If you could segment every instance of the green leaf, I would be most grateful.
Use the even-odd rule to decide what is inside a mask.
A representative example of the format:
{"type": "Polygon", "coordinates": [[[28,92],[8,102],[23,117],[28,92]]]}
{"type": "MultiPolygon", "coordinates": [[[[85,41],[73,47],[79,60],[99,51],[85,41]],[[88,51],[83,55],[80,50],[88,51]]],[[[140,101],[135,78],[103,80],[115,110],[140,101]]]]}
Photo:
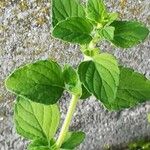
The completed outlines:
{"type": "Polygon", "coordinates": [[[100,30],[100,35],[105,38],[105,39],[111,41],[109,40],[113,40],[114,36],[114,34],[115,28],[111,26],[108,26],[104,27],[104,28],[100,30]]]}
{"type": "Polygon", "coordinates": [[[14,117],[15,121],[16,129],[18,133],[26,138],[33,140],[36,139],[43,138],[51,140],[55,134],[58,128],[59,123],[60,119],[60,115],[58,107],[56,104],[52,105],[45,105],[33,102],[27,99],[20,97],[19,96],[15,105],[15,113],[14,117]]]}
{"type": "Polygon", "coordinates": [[[128,149],[131,150],[149,150],[150,148],[150,141],[147,139],[143,140],[142,140],[134,142],[128,144],[128,149]]]}
{"type": "Polygon", "coordinates": [[[61,96],[64,90],[63,87],[64,87],[63,74],[61,68],[56,62],[49,60],[41,60],[43,61],[38,61],[34,63],[26,65],[17,69],[10,75],[6,81],[6,87],[11,91],[19,95],[20,96],[26,97],[31,100],[40,103],[49,104],[53,104],[57,102],[61,96]]]}
{"type": "Polygon", "coordinates": [[[36,146],[34,147],[29,147],[28,150],[53,150],[47,146],[36,146]]]}
{"type": "Polygon", "coordinates": [[[80,80],[78,75],[75,69],[70,66],[71,65],[66,65],[64,69],[63,73],[65,84],[66,89],[72,93],[72,94],[77,95],[81,95],[82,93],[82,89],[80,80]]]}
{"type": "Polygon", "coordinates": [[[83,132],[68,132],[68,133],[64,142],[61,147],[62,149],[66,149],[71,150],[75,148],[81,144],[85,138],[85,133],[83,132]]]}
{"type": "Polygon", "coordinates": [[[82,94],[80,98],[81,99],[85,99],[89,98],[92,94],[87,90],[83,84],[82,85],[82,94]]]}
{"type": "Polygon", "coordinates": [[[80,78],[81,81],[84,85],[96,98],[100,100],[104,103],[108,104],[116,98],[117,87],[119,84],[119,73],[120,73],[116,59],[111,55],[106,53],[103,53],[93,58],[93,61],[86,61],[81,63],[79,67],[78,71],[80,78]]]}
{"type": "Polygon", "coordinates": [[[90,57],[95,57],[93,56],[98,55],[100,50],[98,49],[100,48],[87,48],[85,44],[84,46],[82,46],[81,50],[83,54],[90,57]]]}
{"type": "Polygon", "coordinates": [[[114,27],[115,27],[114,38],[112,41],[112,43],[119,47],[125,48],[129,48],[138,44],[144,41],[148,35],[149,34],[149,30],[141,23],[134,21],[115,21],[110,25],[114,27]]]}
{"type": "Polygon", "coordinates": [[[132,107],[138,104],[139,103],[145,102],[146,100],[150,100],[150,80],[149,80],[143,75],[134,71],[134,70],[128,68],[120,67],[120,80],[116,99],[113,100],[108,107],[106,106],[108,109],[115,110],[120,110],[120,109],[132,107]]]}
{"type": "Polygon", "coordinates": [[[113,22],[118,19],[118,13],[109,13],[107,17],[105,19],[106,25],[108,26],[113,22]]]}
{"type": "Polygon", "coordinates": [[[53,139],[48,142],[47,139],[36,139],[34,140],[33,140],[31,144],[28,146],[28,150],[59,150],[56,145],[54,140],[53,139]]]}
{"type": "Polygon", "coordinates": [[[84,19],[85,15],[85,12],[79,1],[80,0],[52,0],[52,23],[54,28],[58,22],[59,23],[61,21],[65,20],[69,17],[83,17],[84,19]]]}
{"type": "Polygon", "coordinates": [[[88,0],[87,5],[87,17],[90,19],[96,21],[94,22],[102,23],[102,22],[107,15],[107,11],[104,3],[103,0],[88,0]]]}
{"type": "Polygon", "coordinates": [[[47,140],[45,139],[38,139],[34,140],[28,147],[28,150],[50,150],[50,147],[48,146],[49,144],[47,140]]]}
{"type": "Polygon", "coordinates": [[[91,23],[87,20],[79,17],[72,17],[74,18],[69,18],[64,21],[61,22],[56,25],[53,31],[53,35],[54,37],[62,39],[62,40],[74,43],[84,44],[89,43],[92,39],[91,35],[90,34],[93,29],[93,27],[91,23]]]}

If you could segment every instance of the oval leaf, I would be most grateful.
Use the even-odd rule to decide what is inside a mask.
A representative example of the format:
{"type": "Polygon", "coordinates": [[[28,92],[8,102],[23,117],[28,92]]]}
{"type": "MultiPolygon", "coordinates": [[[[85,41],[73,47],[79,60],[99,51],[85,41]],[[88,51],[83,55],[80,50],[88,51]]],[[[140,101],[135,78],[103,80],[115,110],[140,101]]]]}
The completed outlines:
{"type": "Polygon", "coordinates": [[[83,132],[68,132],[64,142],[61,147],[63,149],[71,150],[75,148],[81,144],[85,138],[85,133],[83,132]]]}
{"type": "Polygon", "coordinates": [[[88,18],[97,22],[101,23],[103,20],[107,15],[107,13],[105,5],[103,1],[104,0],[88,0],[87,5],[87,16],[88,18]]]}
{"type": "Polygon", "coordinates": [[[79,2],[78,0],[52,0],[52,21],[53,27],[55,27],[57,23],[66,19],[69,17],[83,17],[84,19],[85,15],[85,12],[83,8],[79,2]]]}
{"type": "Polygon", "coordinates": [[[114,27],[115,27],[114,38],[111,42],[117,46],[124,48],[129,48],[136,45],[145,40],[149,33],[149,30],[141,23],[134,21],[115,21],[110,25],[114,27]]]}
{"type": "Polygon", "coordinates": [[[119,84],[119,73],[120,73],[116,59],[111,55],[106,53],[103,53],[93,58],[93,61],[87,61],[80,64],[78,72],[79,72],[80,79],[81,81],[84,85],[96,98],[100,100],[104,103],[108,104],[116,98],[117,87],[119,84]]]}
{"type": "Polygon", "coordinates": [[[26,138],[31,139],[37,139],[42,138],[51,140],[55,134],[57,130],[59,123],[60,119],[60,115],[58,107],[56,104],[52,105],[45,105],[33,102],[27,99],[19,97],[15,105],[15,111],[14,118],[17,132],[26,138]]]}
{"type": "Polygon", "coordinates": [[[120,81],[117,93],[117,96],[115,100],[110,103],[110,106],[105,106],[109,109],[114,110],[120,110],[120,109],[132,107],[138,104],[139,103],[146,102],[144,101],[150,100],[150,80],[149,80],[143,75],[134,71],[134,70],[128,68],[120,67],[120,81]]]}
{"type": "Polygon", "coordinates": [[[61,96],[63,92],[64,83],[63,78],[63,74],[61,68],[56,62],[49,60],[45,60],[41,61],[38,61],[34,63],[24,66],[16,70],[10,75],[6,81],[6,87],[11,91],[21,96],[26,97],[31,100],[40,103],[49,104],[53,104],[57,102],[61,96]]]}
{"type": "Polygon", "coordinates": [[[93,29],[93,26],[92,25],[88,20],[78,17],[71,17],[73,18],[69,18],[66,20],[61,22],[56,25],[53,31],[53,35],[54,37],[62,39],[62,40],[74,43],[84,44],[88,43],[92,40],[92,36],[91,38],[90,34],[93,29]]]}

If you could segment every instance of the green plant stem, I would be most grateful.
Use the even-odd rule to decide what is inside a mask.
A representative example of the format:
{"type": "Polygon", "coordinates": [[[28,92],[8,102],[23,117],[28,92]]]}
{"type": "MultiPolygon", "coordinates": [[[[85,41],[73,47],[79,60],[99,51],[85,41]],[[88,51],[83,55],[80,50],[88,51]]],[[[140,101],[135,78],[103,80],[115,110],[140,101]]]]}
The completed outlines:
{"type": "Polygon", "coordinates": [[[66,117],[61,130],[59,136],[57,140],[56,145],[60,148],[65,138],[68,131],[69,127],[70,124],[75,110],[79,97],[79,95],[72,95],[72,97],[68,110],[66,117]]]}

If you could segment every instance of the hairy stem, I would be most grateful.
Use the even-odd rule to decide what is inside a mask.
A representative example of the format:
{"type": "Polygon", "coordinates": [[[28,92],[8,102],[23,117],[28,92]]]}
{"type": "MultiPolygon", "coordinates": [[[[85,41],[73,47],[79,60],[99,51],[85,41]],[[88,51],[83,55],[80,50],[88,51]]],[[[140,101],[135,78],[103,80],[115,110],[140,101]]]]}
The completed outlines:
{"type": "Polygon", "coordinates": [[[61,130],[58,138],[56,143],[59,148],[60,148],[64,140],[69,128],[69,126],[71,122],[73,115],[74,112],[78,101],[79,97],[78,95],[72,95],[72,97],[68,110],[67,114],[65,119],[61,130]]]}

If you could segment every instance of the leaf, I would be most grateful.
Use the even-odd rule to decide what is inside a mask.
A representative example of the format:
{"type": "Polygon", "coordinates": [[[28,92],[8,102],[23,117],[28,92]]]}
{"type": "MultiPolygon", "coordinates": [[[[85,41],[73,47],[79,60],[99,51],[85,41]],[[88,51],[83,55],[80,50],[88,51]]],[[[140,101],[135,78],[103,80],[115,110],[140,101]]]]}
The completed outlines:
{"type": "Polygon", "coordinates": [[[113,22],[118,19],[118,15],[119,17],[118,13],[109,13],[107,17],[105,19],[106,25],[108,26],[113,22]]]}
{"type": "Polygon", "coordinates": [[[128,149],[131,150],[149,150],[150,148],[150,141],[147,139],[143,140],[142,138],[142,140],[134,142],[128,144],[128,149]]]}
{"type": "Polygon", "coordinates": [[[64,69],[63,73],[65,84],[66,89],[72,93],[72,94],[77,95],[81,95],[82,93],[82,89],[80,80],[78,75],[75,69],[70,66],[71,65],[66,65],[64,69]]]}
{"type": "Polygon", "coordinates": [[[85,87],[82,83],[82,94],[80,98],[81,99],[86,99],[92,95],[85,87]]]}
{"type": "Polygon", "coordinates": [[[120,81],[117,93],[117,95],[116,99],[113,100],[107,108],[113,110],[120,110],[120,109],[132,107],[138,104],[139,103],[145,102],[146,100],[150,100],[150,80],[149,80],[143,75],[134,71],[134,70],[128,68],[120,67],[120,81]]]}
{"type": "Polygon", "coordinates": [[[36,139],[43,138],[51,140],[55,134],[58,128],[59,123],[60,119],[60,115],[58,107],[56,104],[52,105],[45,105],[33,102],[27,99],[20,97],[19,96],[15,105],[15,113],[14,117],[15,121],[16,129],[18,133],[26,138],[33,140],[36,139]]]}
{"type": "Polygon", "coordinates": [[[6,81],[6,87],[11,91],[19,95],[20,96],[26,97],[31,100],[40,103],[49,104],[53,104],[57,102],[61,96],[64,90],[63,88],[64,86],[63,76],[61,68],[56,62],[49,60],[41,60],[43,61],[38,61],[34,63],[26,65],[17,69],[10,75],[6,81]]]}
{"type": "MultiPolygon", "coordinates": [[[[93,57],[97,55],[99,55],[100,51],[99,48],[87,48],[86,46],[82,46],[84,47],[81,49],[82,52],[85,56],[93,57]]],[[[88,58],[89,57],[87,57],[87,58],[88,58]]]]}
{"type": "Polygon", "coordinates": [[[144,41],[148,35],[149,34],[149,30],[141,23],[134,21],[115,21],[110,25],[114,27],[115,27],[114,38],[112,41],[112,43],[119,47],[125,48],[129,48],[138,44],[144,41]]]}
{"type": "Polygon", "coordinates": [[[80,0],[52,0],[52,23],[54,28],[58,22],[59,23],[61,21],[65,20],[70,17],[83,17],[84,19],[85,15],[85,12],[79,1],[80,0]]]}
{"type": "Polygon", "coordinates": [[[70,150],[75,148],[81,144],[85,138],[85,133],[83,132],[68,132],[68,133],[64,142],[61,147],[62,149],[66,149],[70,150]]]}
{"type": "Polygon", "coordinates": [[[105,38],[105,39],[111,41],[109,40],[113,40],[114,36],[114,34],[115,28],[111,26],[107,26],[105,27],[100,31],[100,35],[105,38]]]}
{"type": "Polygon", "coordinates": [[[45,139],[38,139],[34,140],[28,147],[28,150],[50,150],[50,147],[48,145],[48,141],[45,139]]]}
{"type": "Polygon", "coordinates": [[[87,5],[87,17],[92,20],[97,21],[95,22],[101,23],[107,15],[107,11],[104,3],[103,0],[88,0],[87,5]]]}
{"type": "Polygon", "coordinates": [[[56,146],[55,142],[52,138],[52,141],[51,139],[49,143],[46,139],[35,139],[37,140],[33,140],[31,144],[28,146],[28,150],[59,150],[56,146]]]}
{"type": "Polygon", "coordinates": [[[79,17],[72,17],[74,18],[69,18],[64,21],[61,22],[56,25],[53,31],[53,36],[57,38],[61,39],[68,42],[83,44],[89,43],[92,39],[92,38],[90,34],[93,29],[93,27],[91,23],[87,20],[79,17]]]}
{"type": "Polygon", "coordinates": [[[47,146],[35,146],[37,147],[31,147],[27,149],[29,150],[53,150],[47,146]]]}
{"type": "Polygon", "coordinates": [[[84,85],[96,98],[100,100],[104,103],[108,104],[116,98],[117,87],[119,84],[119,73],[120,73],[116,59],[111,55],[106,53],[103,53],[93,58],[93,61],[86,61],[81,63],[79,67],[78,71],[80,78],[81,81],[84,85]]]}

